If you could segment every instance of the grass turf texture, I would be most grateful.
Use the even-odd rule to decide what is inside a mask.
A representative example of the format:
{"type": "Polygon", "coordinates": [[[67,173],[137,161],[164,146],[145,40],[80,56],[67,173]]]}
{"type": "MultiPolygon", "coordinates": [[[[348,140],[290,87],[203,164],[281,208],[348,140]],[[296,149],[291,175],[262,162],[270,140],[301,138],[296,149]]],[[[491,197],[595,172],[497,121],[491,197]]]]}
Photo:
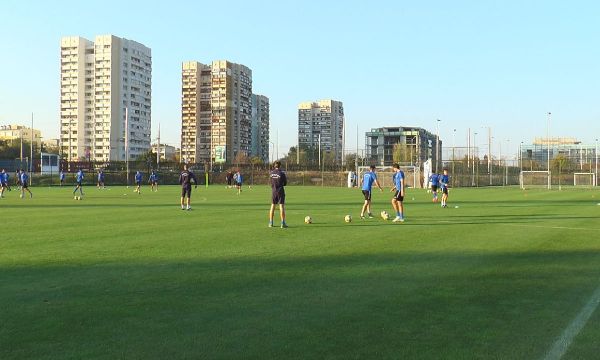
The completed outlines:
{"type": "MultiPolygon", "coordinates": [[[[140,196],[120,186],[105,190],[87,187],[83,201],[72,200],[71,188],[33,188],[34,199],[19,199],[15,190],[0,201],[3,229],[0,241],[0,359],[80,359],[249,358],[412,359],[461,358],[529,359],[542,357],[600,284],[600,193],[596,191],[523,191],[516,189],[452,189],[448,209],[441,209],[424,190],[408,190],[405,224],[395,224],[378,218],[361,221],[358,216],[362,200],[360,190],[312,187],[288,187],[287,192],[289,229],[267,228],[267,213],[270,191],[267,187],[245,188],[241,196],[221,186],[193,190],[193,212],[179,210],[179,188],[163,186],[154,194],[145,187],[140,196]],[[346,225],[343,218],[351,213],[355,221],[346,225]],[[302,223],[305,215],[312,216],[314,224],[302,223]]],[[[566,359],[596,358],[600,335],[598,309],[568,350],[566,359]]],[[[391,193],[374,193],[373,214],[390,209],[391,193]]]]}

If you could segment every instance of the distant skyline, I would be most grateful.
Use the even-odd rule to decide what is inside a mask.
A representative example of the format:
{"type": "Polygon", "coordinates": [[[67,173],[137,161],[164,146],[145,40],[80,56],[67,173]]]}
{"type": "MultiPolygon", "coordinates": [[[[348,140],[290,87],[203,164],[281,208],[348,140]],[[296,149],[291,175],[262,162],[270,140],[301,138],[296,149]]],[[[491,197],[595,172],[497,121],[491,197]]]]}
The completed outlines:
{"type": "Polygon", "coordinates": [[[253,92],[270,97],[271,140],[280,144],[276,152],[282,157],[297,140],[298,103],[320,99],[335,99],[343,102],[346,121],[346,149],[355,149],[358,129],[359,148],[364,148],[364,133],[371,128],[387,126],[418,126],[435,133],[438,118],[444,147],[452,146],[454,128],[457,146],[466,146],[467,128],[478,132],[477,145],[487,149],[486,126],[492,127],[493,153],[497,154],[502,140],[502,152],[515,154],[520,142],[531,143],[535,137],[546,137],[547,113],[551,111],[550,136],[574,137],[591,145],[600,135],[600,108],[597,104],[600,78],[600,27],[597,23],[600,4],[593,1],[505,1],[491,2],[457,1],[404,2],[388,1],[303,2],[255,1],[202,2],[182,1],[159,2],[149,1],[54,2],[6,0],[0,13],[0,124],[30,124],[31,112],[35,114],[35,127],[41,130],[45,138],[57,138],[59,133],[59,83],[60,37],[76,35],[91,39],[97,34],[111,34],[140,42],[153,50],[152,138],[154,143],[161,126],[161,139],[170,145],[179,146],[181,119],[181,62],[191,60],[206,62],[221,58],[245,65],[253,70],[253,92]]]}

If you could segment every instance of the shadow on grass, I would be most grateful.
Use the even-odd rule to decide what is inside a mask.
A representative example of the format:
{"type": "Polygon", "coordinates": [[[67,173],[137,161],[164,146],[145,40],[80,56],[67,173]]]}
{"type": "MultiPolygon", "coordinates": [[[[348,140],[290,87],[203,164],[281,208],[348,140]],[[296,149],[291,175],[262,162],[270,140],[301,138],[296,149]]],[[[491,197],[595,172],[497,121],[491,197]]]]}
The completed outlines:
{"type": "Polygon", "coordinates": [[[59,359],[66,358],[249,358],[261,359],[350,358],[538,358],[544,353],[598,284],[600,276],[600,251],[582,251],[498,253],[471,252],[465,253],[439,251],[336,256],[231,258],[208,260],[160,260],[149,263],[112,263],[35,266],[1,266],[0,271],[0,298],[2,305],[0,331],[2,359],[23,358],[59,359]]]}

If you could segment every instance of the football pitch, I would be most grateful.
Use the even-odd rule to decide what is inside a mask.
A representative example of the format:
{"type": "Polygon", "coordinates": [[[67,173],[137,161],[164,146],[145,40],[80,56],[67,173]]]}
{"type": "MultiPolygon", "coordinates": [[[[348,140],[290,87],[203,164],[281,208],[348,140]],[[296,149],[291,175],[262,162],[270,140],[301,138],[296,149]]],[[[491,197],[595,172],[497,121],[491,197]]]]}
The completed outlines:
{"type": "Polygon", "coordinates": [[[2,233],[0,240],[0,359],[507,359],[597,359],[600,340],[600,191],[588,190],[450,189],[449,208],[441,209],[424,190],[409,189],[405,203],[406,223],[396,224],[378,217],[382,209],[392,213],[390,192],[373,192],[373,219],[359,220],[362,195],[357,189],[289,186],[286,190],[288,229],[279,228],[278,211],[274,229],[266,226],[271,189],[265,187],[245,188],[240,196],[222,186],[200,187],[192,192],[193,211],[181,211],[178,204],[180,191],[177,186],[163,186],[154,194],[146,186],[140,196],[121,186],[102,190],[86,186],[83,201],[73,200],[72,187],[32,188],[34,199],[20,199],[14,189],[1,199],[2,233]],[[311,215],[314,224],[303,224],[304,216],[311,215]],[[345,214],[352,214],[354,222],[344,223],[345,214]]]}

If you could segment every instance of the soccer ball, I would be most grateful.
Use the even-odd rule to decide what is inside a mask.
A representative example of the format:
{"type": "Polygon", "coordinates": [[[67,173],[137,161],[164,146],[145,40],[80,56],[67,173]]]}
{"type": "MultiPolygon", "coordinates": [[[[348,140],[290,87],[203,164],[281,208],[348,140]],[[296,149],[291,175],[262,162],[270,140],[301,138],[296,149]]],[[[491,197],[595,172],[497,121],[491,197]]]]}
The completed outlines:
{"type": "Polygon", "coordinates": [[[74,196],[74,200],[78,200],[78,197],[76,196],[74,196]]]}
{"type": "Polygon", "coordinates": [[[348,223],[352,222],[352,216],[350,215],[346,215],[344,219],[345,222],[348,223]]]}
{"type": "Polygon", "coordinates": [[[388,211],[382,210],[380,214],[383,220],[388,220],[390,219],[390,215],[386,212],[388,211]]]}
{"type": "Polygon", "coordinates": [[[311,224],[312,222],[312,218],[310,216],[306,216],[304,219],[304,222],[307,224],[311,224]]]}

